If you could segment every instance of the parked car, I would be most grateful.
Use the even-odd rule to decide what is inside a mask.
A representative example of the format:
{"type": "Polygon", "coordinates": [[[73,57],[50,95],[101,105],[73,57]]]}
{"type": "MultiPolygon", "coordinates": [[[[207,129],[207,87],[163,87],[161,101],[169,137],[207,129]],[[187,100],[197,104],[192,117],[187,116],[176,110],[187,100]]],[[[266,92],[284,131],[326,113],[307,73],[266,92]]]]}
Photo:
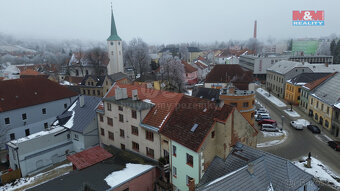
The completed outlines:
{"type": "Polygon", "coordinates": [[[330,141],[329,140],[328,145],[336,151],[340,151],[340,141],[330,141]]]}
{"type": "Polygon", "coordinates": [[[297,130],[303,130],[303,124],[301,123],[296,122],[298,121],[292,121],[291,120],[290,125],[297,130]]]}
{"type": "Polygon", "coordinates": [[[268,112],[265,108],[261,107],[262,108],[258,108],[256,111],[256,112],[261,113],[262,112],[263,113],[267,113],[268,112]]]}
{"type": "Polygon", "coordinates": [[[279,132],[279,130],[275,125],[271,124],[262,124],[261,127],[260,131],[261,130],[262,131],[275,132],[279,132]]]}
{"type": "Polygon", "coordinates": [[[267,113],[262,113],[264,114],[260,114],[256,117],[256,121],[259,121],[265,119],[271,119],[270,115],[267,113]]]}
{"type": "Polygon", "coordinates": [[[307,128],[313,133],[320,134],[321,131],[320,131],[319,127],[318,127],[314,125],[307,125],[307,128]]]}
{"type": "Polygon", "coordinates": [[[262,119],[264,120],[260,120],[258,123],[258,125],[267,124],[271,124],[275,126],[277,126],[277,122],[275,120],[269,119],[262,119]]]}

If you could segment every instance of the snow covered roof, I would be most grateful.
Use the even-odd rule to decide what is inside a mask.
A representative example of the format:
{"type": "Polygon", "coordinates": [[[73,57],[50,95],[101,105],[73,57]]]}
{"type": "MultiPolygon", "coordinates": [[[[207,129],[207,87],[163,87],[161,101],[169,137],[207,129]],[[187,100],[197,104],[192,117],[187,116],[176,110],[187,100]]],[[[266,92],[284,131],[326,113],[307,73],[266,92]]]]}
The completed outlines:
{"type": "Polygon", "coordinates": [[[98,105],[101,100],[99,97],[82,95],[84,98],[84,106],[80,108],[79,96],[78,98],[63,114],[58,116],[56,121],[53,124],[53,126],[59,126],[71,129],[73,131],[80,132],[81,134],[93,120],[96,116],[96,109],[98,105]]]}
{"type": "Polygon", "coordinates": [[[274,188],[276,190],[295,190],[313,180],[313,176],[300,169],[288,160],[266,152],[249,147],[240,143],[237,143],[225,160],[218,157],[215,157],[203,176],[198,186],[198,191],[207,190],[270,190],[270,188],[274,188]],[[283,182],[294,182],[294,184],[283,184],[283,182]]]}
{"type": "Polygon", "coordinates": [[[339,102],[340,100],[340,90],[339,86],[340,82],[340,73],[336,73],[333,77],[329,78],[324,82],[320,85],[316,87],[313,91],[314,91],[311,95],[329,105],[333,105],[339,102]]]}
{"type": "Polygon", "coordinates": [[[268,71],[272,71],[281,74],[285,74],[294,69],[295,68],[303,68],[307,69],[306,72],[311,72],[326,73],[330,73],[340,71],[340,65],[334,65],[316,64],[312,64],[305,62],[299,62],[283,60],[274,64],[274,65],[267,69],[268,71]]]}
{"type": "Polygon", "coordinates": [[[112,173],[108,175],[105,179],[106,183],[111,187],[111,190],[135,178],[136,177],[141,175],[149,171],[154,168],[154,166],[148,165],[137,164],[127,163],[125,168],[119,171],[112,172],[112,173]]]}

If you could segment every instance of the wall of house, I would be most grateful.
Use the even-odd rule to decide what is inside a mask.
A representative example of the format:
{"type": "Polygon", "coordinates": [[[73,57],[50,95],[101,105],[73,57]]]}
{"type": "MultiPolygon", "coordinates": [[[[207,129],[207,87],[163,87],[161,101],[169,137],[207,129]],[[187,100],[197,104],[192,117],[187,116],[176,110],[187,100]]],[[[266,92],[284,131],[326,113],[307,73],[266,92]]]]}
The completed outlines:
{"type": "Polygon", "coordinates": [[[102,87],[98,87],[84,86],[80,86],[80,90],[81,94],[91,96],[103,97],[104,93],[103,95],[103,89],[102,87]]]}
{"type": "Polygon", "coordinates": [[[49,128],[51,123],[55,121],[57,115],[59,115],[68,107],[72,104],[77,97],[73,97],[62,99],[50,102],[18,109],[0,113],[0,126],[1,130],[0,139],[0,143],[1,149],[5,149],[5,145],[10,139],[10,134],[15,133],[15,139],[21,138],[26,136],[25,131],[28,128],[31,134],[41,131],[45,129],[44,123],[47,123],[49,128]],[[5,118],[10,117],[10,124],[5,124],[5,118]],[[25,120],[22,119],[22,114],[26,113],[27,119],[25,120]],[[46,108],[46,114],[42,114],[42,108],[46,108]],[[64,104],[67,104],[65,109],[64,104]]]}
{"type": "Polygon", "coordinates": [[[312,181],[314,180],[311,180],[304,185],[297,189],[296,191],[315,191],[319,190],[319,187],[312,181]]]}
{"type": "Polygon", "coordinates": [[[335,107],[333,108],[332,121],[332,127],[331,134],[335,136],[336,137],[340,137],[340,109],[335,107]]]}
{"type": "Polygon", "coordinates": [[[89,125],[83,132],[84,140],[84,148],[85,150],[94,146],[98,145],[99,143],[99,139],[98,124],[98,120],[96,116],[94,119],[89,125]]]}
{"type": "Polygon", "coordinates": [[[146,139],[146,130],[140,126],[140,124],[150,110],[137,111],[137,120],[131,117],[131,107],[123,107],[123,111],[118,111],[118,105],[111,103],[112,111],[107,111],[107,102],[104,102],[105,112],[104,119],[103,123],[99,120],[99,126],[98,124],[99,129],[100,139],[101,143],[108,145],[112,145],[118,148],[121,148],[121,144],[125,145],[125,149],[141,154],[148,157],[146,154],[146,147],[154,150],[154,158],[152,159],[158,160],[161,156],[160,137],[158,133],[154,131],[154,140],[152,141],[146,139]],[[138,128],[138,135],[132,134],[131,129],[132,125],[138,128]],[[135,142],[139,144],[139,151],[132,149],[132,142],[135,142]],[[107,117],[113,118],[113,126],[108,125],[107,121],[107,117]],[[109,131],[114,133],[114,140],[109,139],[108,134],[109,131]],[[124,121],[123,123],[119,121],[119,114],[122,114],[124,117],[124,121]],[[120,129],[124,130],[124,137],[120,137],[120,129]],[[105,132],[105,136],[101,135],[101,129],[99,128],[103,128],[105,132]]]}
{"type": "Polygon", "coordinates": [[[200,160],[199,154],[185,147],[174,141],[171,141],[171,155],[172,167],[174,167],[177,169],[177,173],[176,177],[172,174],[171,173],[172,184],[180,190],[182,191],[186,191],[190,190],[186,183],[186,176],[190,176],[190,177],[195,179],[195,184],[198,184],[200,177],[199,169],[200,164],[199,160],[200,160]],[[187,153],[193,156],[193,166],[188,165],[186,161],[186,155],[187,153]],[[172,150],[172,146],[176,146],[176,156],[173,155],[172,150]]]}
{"type": "Polygon", "coordinates": [[[284,99],[289,102],[291,102],[295,105],[299,105],[301,97],[300,92],[301,94],[301,86],[294,85],[290,83],[287,82],[286,84],[285,91],[285,95],[284,99]]]}
{"type": "Polygon", "coordinates": [[[251,125],[254,125],[255,119],[254,121],[255,109],[255,94],[245,95],[236,95],[232,94],[234,95],[220,95],[220,99],[224,101],[225,104],[232,105],[236,105],[237,110],[243,115],[246,120],[248,120],[251,125]],[[245,104],[249,103],[248,104],[248,105],[245,104]]]}
{"type": "Polygon", "coordinates": [[[53,130],[52,129],[51,133],[39,136],[35,138],[25,140],[25,141],[15,144],[19,148],[15,149],[9,146],[9,152],[10,168],[15,169],[20,168],[23,176],[40,171],[41,170],[66,159],[66,154],[73,152],[72,140],[68,137],[69,131],[65,131],[64,128],[57,128],[53,130]],[[19,158],[19,163],[17,162],[19,158]]]}
{"type": "Polygon", "coordinates": [[[219,89],[226,87],[227,83],[204,83],[204,87],[206,88],[210,88],[219,89]]]}
{"type": "Polygon", "coordinates": [[[186,80],[184,81],[188,84],[193,84],[197,83],[197,71],[190,73],[186,73],[185,76],[186,74],[185,78],[186,80]]]}
{"type": "Polygon", "coordinates": [[[309,90],[305,89],[306,88],[301,88],[300,102],[299,105],[303,112],[304,111],[305,113],[309,113],[309,107],[308,107],[309,105],[308,100],[309,94],[309,90]]]}
{"type": "MultiPolygon", "coordinates": [[[[70,66],[68,70],[70,76],[77,77],[85,77],[85,75],[98,75],[96,70],[95,67],[91,66],[70,66]]],[[[100,66],[99,68],[99,72],[105,74],[106,72],[106,67],[104,66],[100,66]]],[[[67,70],[66,68],[65,70],[67,70]]]]}
{"type": "Polygon", "coordinates": [[[157,168],[154,168],[149,171],[137,177],[136,177],[129,181],[123,184],[118,187],[110,189],[108,190],[115,191],[126,191],[127,189],[132,191],[137,190],[141,190],[150,191],[155,190],[155,183],[157,180],[159,176],[159,172],[157,168]]]}
{"type": "Polygon", "coordinates": [[[190,56],[189,54],[189,60],[190,58],[189,62],[192,62],[200,56],[203,56],[203,52],[189,52],[190,56]]]}
{"type": "Polygon", "coordinates": [[[331,130],[332,124],[332,119],[331,121],[333,111],[333,107],[327,104],[320,99],[318,99],[312,95],[310,95],[309,98],[309,109],[312,110],[313,114],[313,120],[323,126],[325,129],[330,130],[331,130]],[[328,126],[327,124],[328,122],[328,126]]]}

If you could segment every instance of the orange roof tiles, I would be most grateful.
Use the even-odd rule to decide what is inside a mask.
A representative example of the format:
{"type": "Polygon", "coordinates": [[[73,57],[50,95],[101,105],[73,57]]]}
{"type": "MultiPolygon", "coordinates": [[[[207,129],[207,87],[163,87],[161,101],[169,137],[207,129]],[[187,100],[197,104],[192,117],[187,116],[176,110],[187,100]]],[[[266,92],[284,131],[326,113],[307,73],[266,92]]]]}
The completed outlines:
{"type": "Polygon", "coordinates": [[[138,93],[138,98],[141,100],[149,100],[156,105],[151,110],[144,119],[142,123],[148,125],[158,128],[162,128],[168,118],[171,114],[178,103],[181,99],[183,95],[182,93],[176,93],[164,91],[157,90],[145,87],[145,85],[142,86],[138,85],[124,84],[116,83],[115,85],[108,93],[105,97],[107,98],[115,95],[115,88],[119,87],[122,88],[126,88],[127,90],[128,97],[132,98],[132,90],[137,89],[138,93]]]}
{"type": "Polygon", "coordinates": [[[331,77],[335,75],[336,73],[337,72],[330,74],[324,77],[309,83],[305,84],[304,86],[308,88],[309,90],[313,90],[314,88],[318,86],[326,80],[331,77]]]}
{"type": "Polygon", "coordinates": [[[32,69],[27,69],[22,71],[21,70],[20,75],[33,75],[31,76],[36,75],[45,75],[32,69]]]}
{"type": "Polygon", "coordinates": [[[182,63],[184,66],[185,72],[188,73],[192,73],[197,71],[197,69],[192,66],[185,61],[182,61],[182,63]]]}

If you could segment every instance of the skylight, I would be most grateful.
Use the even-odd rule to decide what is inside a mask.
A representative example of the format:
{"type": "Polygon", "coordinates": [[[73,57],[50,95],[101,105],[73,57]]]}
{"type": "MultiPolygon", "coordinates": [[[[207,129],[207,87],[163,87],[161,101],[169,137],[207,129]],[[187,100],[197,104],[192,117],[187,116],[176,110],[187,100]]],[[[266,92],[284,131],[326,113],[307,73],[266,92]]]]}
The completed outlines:
{"type": "Polygon", "coordinates": [[[198,125],[198,124],[195,123],[191,129],[191,132],[193,132],[197,129],[198,125]]]}

